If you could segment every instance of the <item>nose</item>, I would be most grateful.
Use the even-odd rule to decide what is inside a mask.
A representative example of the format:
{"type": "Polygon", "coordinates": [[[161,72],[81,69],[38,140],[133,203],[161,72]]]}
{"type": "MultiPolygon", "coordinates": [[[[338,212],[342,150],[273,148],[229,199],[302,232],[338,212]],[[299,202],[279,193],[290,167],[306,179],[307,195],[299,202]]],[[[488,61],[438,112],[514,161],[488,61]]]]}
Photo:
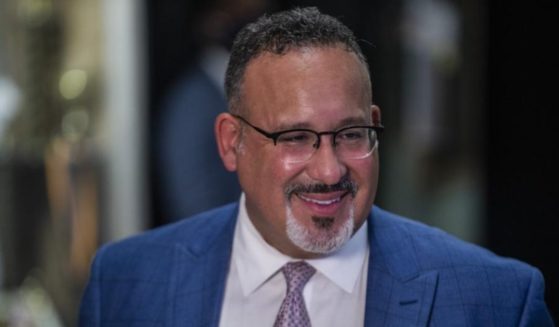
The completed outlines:
{"type": "Polygon", "coordinates": [[[330,185],[338,183],[347,172],[347,165],[339,159],[337,155],[331,139],[333,135],[324,135],[321,137],[326,138],[321,140],[320,145],[307,164],[307,174],[315,181],[324,183],[330,185]]]}

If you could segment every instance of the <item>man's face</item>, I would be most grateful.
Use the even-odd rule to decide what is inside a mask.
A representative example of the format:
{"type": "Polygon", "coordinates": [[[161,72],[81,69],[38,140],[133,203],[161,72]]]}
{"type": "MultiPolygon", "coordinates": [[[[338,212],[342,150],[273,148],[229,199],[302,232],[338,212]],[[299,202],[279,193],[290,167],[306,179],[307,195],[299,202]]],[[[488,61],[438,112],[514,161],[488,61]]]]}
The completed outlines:
{"type": "MultiPolygon", "coordinates": [[[[301,258],[312,257],[338,249],[364,222],[374,201],[378,176],[378,154],[376,148],[373,154],[361,159],[340,159],[332,146],[331,135],[322,136],[320,146],[309,160],[296,163],[286,160],[272,141],[239,121],[243,130],[237,150],[236,165],[241,185],[246,195],[246,204],[250,219],[266,241],[284,254],[301,258]]],[[[380,122],[380,113],[378,107],[372,106],[368,73],[355,55],[339,47],[295,49],[283,55],[265,53],[250,62],[245,72],[242,97],[242,104],[246,110],[244,118],[254,125],[270,132],[296,128],[307,128],[318,132],[335,130],[352,125],[369,125],[380,122]]]]}

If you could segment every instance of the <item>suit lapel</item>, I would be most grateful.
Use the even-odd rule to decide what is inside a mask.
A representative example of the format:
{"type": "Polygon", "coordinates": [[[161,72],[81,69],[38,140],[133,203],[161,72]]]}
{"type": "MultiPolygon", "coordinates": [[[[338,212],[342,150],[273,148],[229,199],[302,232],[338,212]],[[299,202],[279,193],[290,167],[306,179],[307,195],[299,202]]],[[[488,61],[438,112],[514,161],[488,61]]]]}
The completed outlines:
{"type": "Polygon", "coordinates": [[[236,205],[233,210],[228,210],[220,217],[207,217],[207,225],[189,240],[177,244],[175,248],[174,275],[170,284],[172,297],[172,310],[168,313],[171,317],[171,326],[218,326],[226,280],[231,255],[232,243],[237,212],[236,205]]]}
{"type": "Polygon", "coordinates": [[[386,213],[375,207],[369,219],[369,238],[370,250],[367,291],[365,326],[427,326],[438,279],[438,271],[421,272],[414,251],[414,247],[407,230],[398,224],[394,224],[391,218],[386,217],[386,213]]]}
{"type": "MultiPolygon", "coordinates": [[[[365,326],[427,326],[438,279],[438,271],[421,272],[414,251],[413,244],[406,229],[395,223],[381,209],[375,208],[369,218],[369,236],[370,252],[367,287],[365,326]]],[[[207,223],[194,235],[188,235],[176,242],[169,286],[170,304],[167,311],[169,326],[218,326],[227,275],[229,268],[235,224],[238,206],[220,212],[219,216],[210,213],[206,218],[207,223]]]]}

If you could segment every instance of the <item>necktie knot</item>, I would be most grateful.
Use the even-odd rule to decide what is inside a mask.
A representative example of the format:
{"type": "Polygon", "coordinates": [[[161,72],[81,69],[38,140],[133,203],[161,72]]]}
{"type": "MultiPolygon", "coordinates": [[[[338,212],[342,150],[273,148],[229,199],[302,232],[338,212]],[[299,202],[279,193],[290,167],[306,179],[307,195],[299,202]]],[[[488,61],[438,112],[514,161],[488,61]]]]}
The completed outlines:
{"type": "Polygon", "coordinates": [[[316,270],[310,265],[303,261],[297,262],[290,262],[283,266],[282,271],[286,279],[287,285],[287,293],[295,292],[301,292],[304,287],[310,278],[312,277],[316,270]]]}

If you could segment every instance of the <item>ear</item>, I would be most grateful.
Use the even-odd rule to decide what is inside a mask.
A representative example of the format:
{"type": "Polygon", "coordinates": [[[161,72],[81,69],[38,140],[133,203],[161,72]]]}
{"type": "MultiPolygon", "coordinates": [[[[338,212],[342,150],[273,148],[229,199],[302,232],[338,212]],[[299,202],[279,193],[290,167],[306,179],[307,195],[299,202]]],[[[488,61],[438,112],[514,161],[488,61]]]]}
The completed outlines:
{"type": "Polygon", "coordinates": [[[372,121],[374,125],[381,125],[381,111],[379,107],[375,105],[371,105],[371,109],[372,121]]]}
{"type": "Polygon", "coordinates": [[[238,144],[241,134],[240,125],[237,119],[229,113],[222,113],[217,116],[214,128],[219,154],[227,171],[236,171],[237,167],[238,144]]]}

